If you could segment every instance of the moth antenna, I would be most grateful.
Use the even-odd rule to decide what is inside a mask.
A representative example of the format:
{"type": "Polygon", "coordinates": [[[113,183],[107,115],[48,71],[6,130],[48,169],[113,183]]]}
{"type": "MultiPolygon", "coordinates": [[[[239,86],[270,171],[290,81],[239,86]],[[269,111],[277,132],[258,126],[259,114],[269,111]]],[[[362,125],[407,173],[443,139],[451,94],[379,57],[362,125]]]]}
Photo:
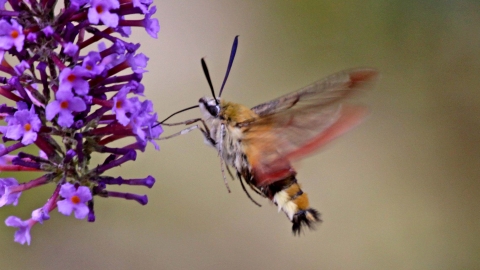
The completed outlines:
{"type": "Polygon", "coordinates": [[[209,73],[208,68],[204,59],[203,57],[201,60],[202,68],[211,90],[213,98],[214,98],[217,105],[219,105],[217,98],[216,98],[213,86],[209,73]]]}
{"type": "Polygon", "coordinates": [[[249,199],[255,204],[260,207],[261,207],[261,204],[260,204],[254,200],[248,192],[247,189],[246,189],[242,179],[241,175],[237,170],[237,177],[238,177],[241,184],[242,188],[246,194],[249,199]]]}
{"type": "Polygon", "coordinates": [[[199,107],[199,105],[194,105],[196,106],[192,106],[178,111],[172,114],[163,120],[159,122],[153,126],[151,127],[155,127],[159,125],[164,123],[166,121],[175,115],[189,110],[192,109],[199,107]]]}
{"type": "Polygon", "coordinates": [[[224,79],[219,93],[218,97],[221,97],[222,92],[230,72],[236,53],[236,52],[238,45],[238,35],[237,35],[234,40],[231,51],[231,53],[228,65],[224,79]]]}

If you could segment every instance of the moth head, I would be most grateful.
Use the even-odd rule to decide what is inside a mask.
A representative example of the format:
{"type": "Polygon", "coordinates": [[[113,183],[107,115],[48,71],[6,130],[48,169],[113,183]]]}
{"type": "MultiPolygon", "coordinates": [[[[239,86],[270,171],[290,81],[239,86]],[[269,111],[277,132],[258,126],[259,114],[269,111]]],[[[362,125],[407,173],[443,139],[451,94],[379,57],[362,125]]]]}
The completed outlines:
{"type": "Polygon", "coordinates": [[[205,117],[209,117],[218,118],[221,110],[220,105],[220,101],[221,100],[210,97],[203,97],[199,99],[199,106],[201,111],[204,116],[205,117]]]}

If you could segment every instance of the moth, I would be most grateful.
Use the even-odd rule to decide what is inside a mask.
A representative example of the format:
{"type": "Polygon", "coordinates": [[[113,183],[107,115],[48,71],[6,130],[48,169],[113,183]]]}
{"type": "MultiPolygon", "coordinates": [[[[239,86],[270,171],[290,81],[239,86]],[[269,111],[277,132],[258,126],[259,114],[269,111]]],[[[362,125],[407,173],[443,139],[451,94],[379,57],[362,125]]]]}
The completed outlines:
{"type": "Polygon", "coordinates": [[[224,171],[225,167],[233,179],[229,166],[233,169],[248,197],[257,204],[249,194],[243,182],[260,195],[267,198],[277,206],[279,211],[283,211],[292,223],[292,232],[297,235],[306,227],[313,228],[315,224],[321,221],[319,212],[310,206],[308,196],[301,188],[296,177],[296,172],[290,163],[303,158],[317,150],[335,138],[359,124],[366,115],[368,110],[363,106],[346,103],[347,99],[361,90],[368,88],[378,75],[375,69],[361,68],[342,71],[315,82],[294,92],[250,108],[240,104],[224,100],[220,97],[232,66],[238,44],[238,35],[234,40],[227,70],[218,97],[216,97],[205,60],[200,60],[213,96],[200,98],[197,105],[184,109],[173,114],[160,123],[164,125],[195,125],[162,139],[166,139],[198,129],[202,132],[206,144],[214,148],[219,154],[223,178],[230,193],[224,171]],[[201,110],[201,117],[178,123],[164,123],[173,115],[197,107],[201,110]]]}

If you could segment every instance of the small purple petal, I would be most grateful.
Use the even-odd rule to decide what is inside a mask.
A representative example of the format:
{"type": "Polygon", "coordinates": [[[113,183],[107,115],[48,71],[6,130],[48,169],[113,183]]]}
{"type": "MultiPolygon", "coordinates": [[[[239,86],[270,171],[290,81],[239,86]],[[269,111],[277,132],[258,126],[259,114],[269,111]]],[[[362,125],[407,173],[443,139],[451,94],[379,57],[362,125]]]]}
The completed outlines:
{"type": "Polygon", "coordinates": [[[65,198],[69,198],[75,194],[76,190],[74,185],[70,183],[66,183],[62,185],[59,193],[60,195],[61,196],[65,198]]]}
{"type": "Polygon", "coordinates": [[[36,42],[37,38],[37,33],[29,32],[31,33],[28,33],[26,38],[27,38],[28,41],[32,42],[36,42]]]}
{"type": "Polygon", "coordinates": [[[15,124],[9,127],[8,127],[7,131],[5,135],[5,137],[9,138],[13,140],[17,140],[23,136],[23,129],[19,124],[15,124]]]}
{"type": "Polygon", "coordinates": [[[70,127],[74,122],[74,118],[70,111],[63,110],[59,112],[59,114],[58,121],[57,121],[60,126],[65,127],[70,127]]]}
{"type": "Polygon", "coordinates": [[[78,97],[73,97],[69,103],[69,109],[72,111],[77,112],[81,112],[85,110],[86,110],[86,106],[85,102],[82,98],[78,97]]]}
{"type": "Polygon", "coordinates": [[[64,53],[72,57],[73,57],[77,54],[79,47],[75,44],[71,43],[73,42],[68,42],[64,47],[64,53]]]}
{"type": "Polygon", "coordinates": [[[46,117],[49,121],[53,119],[60,111],[61,110],[60,103],[58,100],[54,100],[46,106],[46,117]]]}
{"type": "Polygon", "coordinates": [[[148,7],[152,2],[152,0],[133,0],[132,2],[134,7],[139,7],[143,14],[144,14],[148,12],[148,7]]]}
{"type": "Polygon", "coordinates": [[[24,145],[28,145],[34,143],[36,141],[37,137],[37,133],[32,131],[27,131],[29,132],[25,132],[21,141],[24,145]]]}
{"type": "Polygon", "coordinates": [[[75,90],[75,93],[79,95],[84,95],[88,94],[89,89],[89,85],[87,81],[85,80],[76,80],[72,85],[75,90]]]}
{"type": "Polygon", "coordinates": [[[58,91],[56,94],[56,96],[57,100],[62,101],[67,100],[71,100],[74,96],[72,92],[68,91],[58,91]]]}
{"type": "Polygon", "coordinates": [[[24,60],[22,60],[20,64],[16,65],[14,68],[18,75],[19,73],[19,75],[23,74],[26,69],[30,68],[30,66],[28,62],[24,60]]]}
{"type": "Polygon", "coordinates": [[[89,209],[87,205],[83,204],[78,204],[76,208],[75,206],[74,212],[75,218],[79,219],[83,219],[88,216],[89,210],[89,209]]]}
{"type": "Polygon", "coordinates": [[[132,33],[131,28],[132,27],[117,27],[116,30],[116,32],[121,33],[119,34],[123,37],[130,37],[131,33],[132,33]]]}
{"type": "Polygon", "coordinates": [[[41,224],[43,224],[43,221],[51,219],[48,213],[48,212],[49,211],[45,212],[43,207],[37,209],[32,212],[32,216],[31,218],[36,221],[40,223],[41,224]]]}
{"type": "Polygon", "coordinates": [[[81,6],[86,5],[84,4],[89,4],[90,2],[90,0],[71,0],[71,3],[76,5],[80,7],[81,6]]]}
{"type": "Polygon", "coordinates": [[[127,59],[128,62],[130,66],[135,73],[142,73],[147,72],[143,69],[147,66],[147,63],[149,59],[147,56],[142,53],[141,53],[134,56],[130,55],[127,59]]]}
{"type": "Polygon", "coordinates": [[[155,18],[151,18],[152,15],[156,13],[156,8],[154,5],[149,11],[146,16],[144,22],[144,26],[148,34],[152,37],[156,39],[158,38],[158,33],[160,29],[160,25],[158,19],[155,18]]]}
{"type": "Polygon", "coordinates": [[[48,26],[44,28],[41,30],[45,35],[46,36],[48,37],[52,35],[54,32],[53,28],[49,25],[48,26]]]}
{"type": "Polygon", "coordinates": [[[58,211],[62,214],[65,215],[69,216],[72,213],[73,209],[74,209],[72,204],[66,199],[65,199],[57,202],[58,211]]]}
{"type": "Polygon", "coordinates": [[[79,200],[83,203],[85,203],[91,200],[92,199],[92,195],[90,190],[89,188],[84,186],[80,186],[77,190],[77,194],[76,195],[81,199],[79,200]]]}
{"type": "Polygon", "coordinates": [[[5,224],[8,226],[13,227],[17,227],[18,229],[15,233],[14,238],[15,242],[22,244],[22,245],[26,243],[30,245],[31,240],[30,231],[31,227],[34,223],[29,220],[23,221],[19,218],[14,216],[10,216],[5,220],[5,224]]]}

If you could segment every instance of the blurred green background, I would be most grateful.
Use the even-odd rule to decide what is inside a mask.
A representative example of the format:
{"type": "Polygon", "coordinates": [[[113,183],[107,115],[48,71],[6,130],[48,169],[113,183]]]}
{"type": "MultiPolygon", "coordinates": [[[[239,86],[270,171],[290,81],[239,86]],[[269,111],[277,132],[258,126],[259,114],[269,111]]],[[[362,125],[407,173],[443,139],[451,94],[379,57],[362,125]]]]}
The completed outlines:
{"type": "MultiPolygon", "coordinates": [[[[161,29],[158,40],[153,40],[141,29],[136,29],[133,38],[142,43],[141,51],[151,58],[144,79],[147,97],[152,99],[161,119],[175,111],[195,104],[201,96],[210,94],[200,64],[200,58],[205,57],[217,90],[223,79],[234,35],[240,35],[237,56],[223,95],[226,99],[253,106],[299,88],[337,71],[358,66],[376,67],[382,74],[375,88],[358,99],[373,111],[368,120],[358,128],[333,143],[318,154],[297,164],[298,176],[314,207],[321,211],[324,222],[314,231],[308,231],[300,237],[292,237],[290,221],[269,202],[256,196],[263,205],[260,209],[248,200],[237,181],[231,182],[232,193],[228,194],[224,186],[216,152],[204,145],[199,131],[161,143],[161,152],[156,152],[151,147],[134,161],[109,173],[128,178],[154,176],[158,181],[152,190],[120,187],[116,190],[149,194],[149,203],[145,206],[119,199],[96,199],[97,222],[90,223],[53,212],[51,220],[32,229],[32,246],[23,246],[13,242],[13,228],[0,228],[0,269],[480,269],[480,4],[479,0],[439,1],[272,1],[166,1],[156,1],[161,29]]],[[[22,194],[19,206],[0,209],[0,221],[13,214],[28,219],[31,211],[44,204],[54,188],[48,186],[22,194]]],[[[200,116],[196,110],[175,117],[178,121],[200,116]]],[[[31,179],[34,175],[16,174],[21,182],[31,179]]],[[[179,130],[165,128],[165,135],[179,130]]]]}

